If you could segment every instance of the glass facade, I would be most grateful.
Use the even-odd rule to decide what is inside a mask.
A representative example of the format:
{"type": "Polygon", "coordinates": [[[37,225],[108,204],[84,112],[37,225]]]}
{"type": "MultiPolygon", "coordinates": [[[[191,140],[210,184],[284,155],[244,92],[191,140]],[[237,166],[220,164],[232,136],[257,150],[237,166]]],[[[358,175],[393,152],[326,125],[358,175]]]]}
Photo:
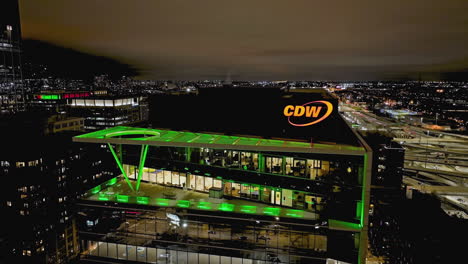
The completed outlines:
{"type": "MultiPolygon", "coordinates": [[[[146,165],[154,169],[145,168],[142,180],[164,185],[184,188],[184,182],[188,190],[208,192],[211,187],[222,188],[224,197],[241,198],[275,205],[316,212],[324,214],[323,218],[329,218],[356,223],[362,221],[362,198],[364,170],[364,156],[336,155],[329,155],[309,153],[289,153],[255,152],[231,150],[219,150],[207,148],[157,147],[151,146],[146,165]],[[145,175],[155,173],[155,177],[145,175]],[[172,177],[172,173],[180,175],[172,177]],[[159,167],[162,171],[154,170],[159,167]]],[[[136,151],[124,153],[123,161],[138,164],[139,156],[129,154],[136,151]]],[[[128,173],[134,180],[137,176],[137,169],[134,165],[128,173]]]]}
{"type": "Polygon", "coordinates": [[[362,181],[362,175],[358,173],[359,168],[363,168],[363,158],[359,159],[337,158],[337,156],[297,153],[267,153],[227,150],[220,150],[205,148],[184,148],[162,147],[152,147],[153,158],[162,160],[179,161],[188,163],[228,169],[233,169],[279,175],[312,180],[325,180],[329,177],[347,184],[361,185],[362,181]]]}
{"type": "MultiPolygon", "coordinates": [[[[144,196],[130,196],[125,199],[113,190],[106,190],[106,186],[93,193],[103,202],[125,201],[121,206],[130,207],[135,204],[152,207],[151,211],[137,207],[136,212],[128,213],[129,209],[121,209],[111,213],[100,212],[101,225],[111,226],[105,219],[112,219],[114,227],[104,237],[93,227],[87,227],[87,235],[81,238],[90,256],[154,263],[324,263],[328,257],[354,263],[358,257],[364,220],[364,203],[365,155],[336,155],[312,153],[287,153],[184,147],[166,147],[150,146],[141,174],[146,189],[155,188],[167,198],[151,197],[149,192],[142,191],[144,196]],[[176,194],[177,198],[169,198],[171,192],[176,194]],[[214,197],[215,190],[220,196],[214,197]],[[179,198],[182,194],[190,197],[179,198]]],[[[124,172],[132,182],[137,182],[140,146],[128,146],[120,153],[124,172]]]]}
{"type": "MultiPolygon", "coordinates": [[[[252,219],[228,219],[208,217],[201,215],[186,214],[182,212],[175,212],[168,208],[160,208],[152,211],[130,211],[110,210],[100,211],[101,219],[97,225],[80,227],[87,231],[82,237],[82,246],[86,247],[88,256],[137,261],[148,263],[283,263],[324,263],[325,257],[328,247],[328,240],[327,235],[330,231],[324,226],[306,226],[277,221],[256,221],[252,219]],[[99,231],[102,226],[112,227],[110,232],[106,236],[102,236],[99,231]]],[[[98,211],[93,208],[87,208],[87,215],[94,215],[98,211]]],[[[351,251],[356,248],[352,244],[351,251]]]]}
{"type": "MultiPolygon", "coordinates": [[[[188,190],[193,190],[208,193],[212,187],[222,190],[224,197],[241,198],[263,203],[277,205],[311,211],[321,211],[323,197],[310,193],[261,185],[237,182],[230,180],[222,180],[214,178],[210,176],[205,176],[188,173],[150,168],[144,167],[142,181],[150,183],[173,187],[184,188],[188,190]]],[[[136,180],[138,175],[136,166],[132,165],[124,164],[124,168],[130,179],[136,180]]]]}

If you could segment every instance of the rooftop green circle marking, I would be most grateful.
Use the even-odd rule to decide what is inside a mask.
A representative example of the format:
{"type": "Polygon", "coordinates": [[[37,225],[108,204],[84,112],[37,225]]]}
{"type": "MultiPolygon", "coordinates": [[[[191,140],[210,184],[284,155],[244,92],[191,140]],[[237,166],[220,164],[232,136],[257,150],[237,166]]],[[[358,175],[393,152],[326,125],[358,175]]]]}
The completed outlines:
{"type": "Polygon", "coordinates": [[[115,137],[131,135],[135,135],[136,136],[128,139],[145,139],[145,140],[161,136],[160,132],[149,130],[123,130],[125,131],[120,131],[108,133],[104,135],[103,134],[103,138],[111,138],[115,137]],[[145,136],[150,136],[148,137],[145,136]]]}

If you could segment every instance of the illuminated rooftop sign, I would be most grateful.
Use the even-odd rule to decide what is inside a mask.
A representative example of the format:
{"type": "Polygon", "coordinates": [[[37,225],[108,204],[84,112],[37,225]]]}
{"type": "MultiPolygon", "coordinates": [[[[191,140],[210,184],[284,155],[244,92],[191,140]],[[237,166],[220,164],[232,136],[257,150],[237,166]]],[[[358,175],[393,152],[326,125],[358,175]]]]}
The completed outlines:
{"type": "Polygon", "coordinates": [[[288,117],[288,121],[291,125],[300,127],[312,125],[320,122],[327,118],[331,114],[333,110],[333,106],[330,102],[326,101],[313,101],[300,105],[288,105],[284,108],[283,112],[284,116],[288,117]],[[296,118],[295,122],[291,121],[291,117],[296,118]],[[301,120],[306,120],[308,121],[298,122],[299,118],[301,120]]]}
{"type": "Polygon", "coordinates": [[[76,93],[72,93],[54,94],[42,94],[36,95],[36,99],[45,100],[55,100],[73,98],[77,98],[88,97],[92,95],[94,93],[90,92],[80,92],[76,93]]]}
{"type": "Polygon", "coordinates": [[[92,94],[89,92],[82,92],[78,93],[68,93],[63,95],[63,98],[75,98],[88,97],[92,94]]]}
{"type": "Polygon", "coordinates": [[[43,94],[41,95],[37,95],[36,97],[37,99],[48,100],[57,100],[61,98],[60,95],[56,94],[43,94]]]}

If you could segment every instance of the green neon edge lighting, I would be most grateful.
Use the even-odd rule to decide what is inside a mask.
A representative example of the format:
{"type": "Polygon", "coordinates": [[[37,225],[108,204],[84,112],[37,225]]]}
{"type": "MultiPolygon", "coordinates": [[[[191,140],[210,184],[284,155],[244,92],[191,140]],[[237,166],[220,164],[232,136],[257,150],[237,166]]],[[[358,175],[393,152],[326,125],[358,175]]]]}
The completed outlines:
{"type": "Polygon", "coordinates": [[[191,204],[191,202],[187,200],[178,200],[177,202],[177,206],[183,208],[189,208],[191,204]]]}
{"type": "MultiPolygon", "coordinates": [[[[225,144],[232,142],[231,144],[235,145],[240,142],[240,145],[253,146],[248,142],[258,142],[258,138],[241,137],[233,136],[228,136],[220,134],[212,135],[214,134],[207,134],[188,132],[165,130],[142,128],[119,126],[76,136],[76,138],[88,138],[103,139],[108,138],[108,136],[114,133],[120,135],[133,135],[137,134],[150,135],[150,137],[127,138],[126,140],[152,140],[164,142],[168,142],[172,141],[177,142],[191,143],[191,140],[196,141],[205,137],[211,138],[216,137],[220,140],[215,141],[218,142],[229,141],[225,144]],[[184,138],[185,135],[196,135],[197,140],[189,139],[176,141],[179,138],[184,138]]],[[[285,146],[286,150],[289,147],[298,147],[306,149],[310,149],[310,143],[308,142],[288,141],[272,139],[261,139],[262,146],[285,146]]],[[[340,147],[341,149],[357,151],[364,151],[363,147],[358,147],[345,145],[340,147]]],[[[200,142],[194,142],[197,143],[216,144],[218,143],[200,142]]],[[[328,148],[332,146],[324,144],[323,143],[323,147],[328,148]]],[[[315,149],[322,144],[314,144],[315,149]]]]}
{"type": "Polygon", "coordinates": [[[141,153],[140,157],[140,161],[138,169],[138,175],[136,187],[136,191],[138,191],[140,186],[142,176],[143,172],[144,164],[146,160],[147,153],[148,151],[149,145],[142,145],[141,153]]]}
{"type": "Polygon", "coordinates": [[[208,210],[212,209],[211,205],[213,205],[209,202],[198,202],[198,206],[197,207],[201,209],[208,210]]]}
{"type": "Polygon", "coordinates": [[[116,198],[118,202],[128,203],[129,201],[129,196],[127,195],[118,195],[120,194],[116,195],[116,198]]]}
{"type": "Polygon", "coordinates": [[[161,198],[156,198],[155,200],[157,205],[162,206],[169,206],[169,199],[161,198]]]}
{"type": "Polygon", "coordinates": [[[279,216],[280,212],[280,208],[268,207],[266,207],[263,209],[263,213],[267,215],[278,216],[279,216]]]}
{"type": "Polygon", "coordinates": [[[295,209],[289,209],[286,211],[286,215],[289,216],[299,218],[303,218],[304,216],[304,211],[295,209]]]}
{"type": "Polygon", "coordinates": [[[241,205],[240,207],[240,211],[246,213],[251,214],[256,213],[257,209],[257,207],[255,206],[245,205],[241,205]]]}
{"type": "Polygon", "coordinates": [[[124,169],[120,160],[116,154],[115,151],[110,143],[108,143],[108,146],[114,158],[126,181],[132,191],[135,191],[124,169]]]}
{"type": "Polygon", "coordinates": [[[140,204],[149,204],[149,197],[141,196],[137,196],[137,203],[140,204]]]}
{"type": "Polygon", "coordinates": [[[107,185],[110,186],[111,186],[117,183],[118,178],[116,177],[112,179],[107,182],[107,185]]]}
{"type": "Polygon", "coordinates": [[[367,154],[368,153],[364,154],[364,161],[363,176],[363,180],[361,200],[361,204],[360,221],[360,225],[361,229],[364,225],[364,221],[365,199],[365,188],[367,179],[367,168],[368,156],[367,154]]]}
{"type": "MultiPolygon", "coordinates": [[[[366,187],[367,176],[367,171],[368,155],[366,152],[364,155],[363,181],[362,179],[362,190],[361,201],[360,205],[361,205],[360,220],[359,229],[360,227],[361,231],[364,226],[365,208],[365,199],[366,193],[365,195],[366,187]]],[[[361,255],[363,255],[362,251],[364,250],[360,244],[358,252],[358,264],[362,264],[361,257],[361,255]]],[[[362,232],[358,235],[362,235],[362,232]]],[[[368,234],[363,234],[366,235],[368,234]]]]}
{"type": "Polygon", "coordinates": [[[98,193],[101,189],[101,186],[99,185],[91,189],[91,193],[94,194],[98,193]]]}
{"type": "Polygon", "coordinates": [[[234,206],[234,204],[225,203],[221,203],[218,208],[218,210],[222,211],[226,211],[230,212],[234,211],[235,204],[234,206]]]}
{"type": "Polygon", "coordinates": [[[104,193],[100,193],[98,199],[102,201],[109,201],[109,197],[108,195],[104,193]]]}

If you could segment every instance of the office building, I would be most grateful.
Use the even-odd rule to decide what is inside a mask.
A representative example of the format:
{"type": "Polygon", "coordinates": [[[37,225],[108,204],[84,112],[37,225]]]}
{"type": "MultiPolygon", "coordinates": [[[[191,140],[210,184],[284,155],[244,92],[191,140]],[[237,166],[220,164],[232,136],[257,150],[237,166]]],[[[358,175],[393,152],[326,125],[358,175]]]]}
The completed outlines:
{"type": "Polygon", "coordinates": [[[148,119],[148,109],[147,98],[143,96],[95,96],[87,98],[72,98],[67,101],[68,110],[67,111],[70,115],[85,118],[85,123],[84,125],[86,130],[98,130],[120,125],[143,125],[148,119]]]}
{"type": "Polygon", "coordinates": [[[0,153],[0,174],[4,184],[0,198],[0,207],[4,217],[0,230],[0,234],[3,238],[0,261],[4,263],[65,263],[76,258],[80,252],[78,238],[73,209],[74,201],[79,198],[89,187],[113,177],[115,170],[106,165],[109,161],[104,153],[108,150],[98,145],[72,144],[71,137],[77,134],[72,132],[55,134],[46,136],[41,134],[42,130],[38,127],[36,130],[22,127],[2,133],[2,146],[11,146],[13,141],[15,149],[3,149],[0,153]]]}
{"type": "Polygon", "coordinates": [[[28,109],[32,111],[41,111],[51,113],[63,113],[67,111],[67,103],[72,99],[81,98],[98,97],[102,96],[107,95],[107,90],[98,90],[94,91],[88,90],[87,91],[81,90],[45,90],[38,93],[31,94],[28,100],[28,109]]]}
{"type": "Polygon", "coordinates": [[[21,31],[19,14],[18,1],[16,0],[6,0],[0,3],[0,114],[12,113],[24,110],[24,94],[22,81],[21,58],[21,31]]]}
{"type": "Polygon", "coordinates": [[[367,249],[367,224],[372,153],[364,141],[348,127],[338,114],[336,99],[321,90],[249,89],[247,95],[243,89],[206,90],[186,101],[178,97],[177,112],[167,107],[174,102],[167,96],[161,96],[159,114],[151,121],[162,128],[149,129],[119,126],[74,137],[73,141],[108,145],[122,175],[89,190],[79,202],[79,229],[84,258],[100,262],[131,261],[146,263],[322,263],[333,260],[348,263],[364,263],[367,249]],[[206,112],[211,107],[213,112],[223,112],[222,117],[206,112]],[[223,102],[221,95],[232,100],[223,102]]]}

